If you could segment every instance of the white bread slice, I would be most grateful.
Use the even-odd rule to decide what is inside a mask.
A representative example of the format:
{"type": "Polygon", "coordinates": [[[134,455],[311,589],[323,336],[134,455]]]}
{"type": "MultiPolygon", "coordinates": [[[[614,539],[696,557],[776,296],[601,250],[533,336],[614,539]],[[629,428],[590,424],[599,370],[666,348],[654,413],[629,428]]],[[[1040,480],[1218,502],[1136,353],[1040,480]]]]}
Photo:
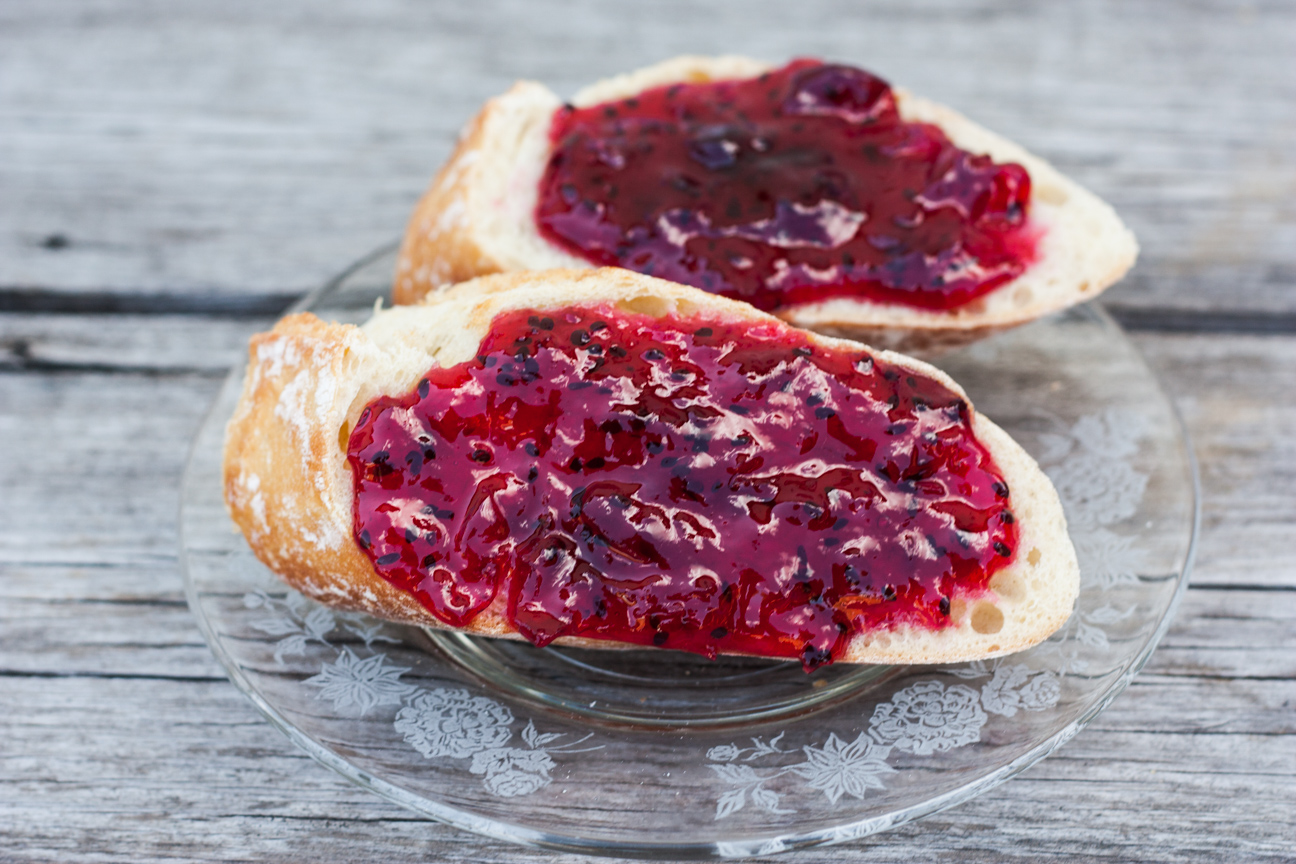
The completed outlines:
{"type": "MultiPolygon", "coordinates": [[[[392,620],[437,627],[444,626],[413,598],[380,578],[352,535],[353,479],[345,457],[349,434],[364,406],[378,396],[409,393],[430,368],[457,364],[473,358],[494,317],[512,309],[559,309],[578,304],[609,304],[636,313],[687,318],[700,314],[719,320],[783,326],[745,304],[624,270],[608,268],[506,274],[483,278],[434,295],[422,304],[379,311],[363,327],[325,323],[310,314],[291,315],[253,339],[242,398],[227,428],[224,468],[225,498],[231,513],[256,555],[293,587],[322,602],[392,620]]],[[[1066,621],[1078,591],[1078,567],[1056,491],[1032,459],[996,425],[973,412],[973,432],[988,449],[1007,482],[1020,534],[1016,558],[995,576],[985,596],[952,598],[951,626],[937,632],[903,627],[857,635],[841,660],[858,663],[940,663],[991,657],[1024,649],[1043,640],[1066,621]]],[[[476,634],[518,638],[504,615],[505,591],[465,629],[476,634]]],[[[884,351],[874,354],[881,360],[935,379],[960,395],[964,392],[945,374],[923,362],[884,351]]],[[[858,351],[864,346],[832,338],[811,336],[815,345],[858,351]]],[[[618,643],[564,637],[557,644],[618,648],[618,643]]]]}
{"type": "MultiPolygon", "coordinates": [[[[859,340],[878,347],[931,356],[1094,297],[1124,276],[1137,258],[1137,242],[1110,206],[1019,146],[979,126],[950,109],[897,89],[896,98],[902,120],[937,124],[957,147],[1001,161],[1022,164],[1031,176],[1030,224],[1042,233],[1037,260],[1019,278],[953,311],[936,311],[864,300],[840,298],[778,309],[775,314],[798,327],[859,340]]],[[[541,84],[523,81],[487,103],[465,129],[455,152],[433,181],[411,218],[400,254],[393,296],[396,303],[410,303],[437,287],[493,273],[529,269],[590,267],[589,262],[553,245],[539,234],[534,219],[539,184],[550,154],[549,127],[561,100],[541,84]]],[[[745,79],[761,74],[771,67],[743,57],[681,57],[600,82],[577,93],[571,104],[582,107],[628,98],[646,89],[679,82],[745,79]]]]}

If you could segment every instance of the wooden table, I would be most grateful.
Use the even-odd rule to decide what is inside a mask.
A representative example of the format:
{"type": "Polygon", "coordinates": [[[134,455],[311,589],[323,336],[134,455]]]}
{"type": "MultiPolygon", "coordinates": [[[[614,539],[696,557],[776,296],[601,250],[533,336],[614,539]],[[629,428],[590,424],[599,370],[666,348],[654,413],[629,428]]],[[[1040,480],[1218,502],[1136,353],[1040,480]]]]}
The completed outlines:
{"type": "Polygon", "coordinates": [[[816,54],[857,62],[960,109],[1037,151],[1114,203],[1144,243],[1138,269],[1105,297],[1174,395],[1195,440],[1204,492],[1202,530],[1192,585],[1163,644],[1136,682],[1080,736],[1014,781],[962,806],[862,843],[790,856],[786,861],[1101,861],[1296,860],[1296,355],[1296,6],[1252,3],[746,1],[547,5],[524,0],[222,3],[7,0],[0,8],[0,861],[376,860],[577,861],[488,841],[421,819],[343,781],[295,750],[224,678],[184,604],[177,558],[177,492],[188,441],[243,343],[291,299],[399,233],[416,197],[476,104],[525,75],[569,93],[585,81],[682,52],[742,52],[770,59],[816,54]]]}

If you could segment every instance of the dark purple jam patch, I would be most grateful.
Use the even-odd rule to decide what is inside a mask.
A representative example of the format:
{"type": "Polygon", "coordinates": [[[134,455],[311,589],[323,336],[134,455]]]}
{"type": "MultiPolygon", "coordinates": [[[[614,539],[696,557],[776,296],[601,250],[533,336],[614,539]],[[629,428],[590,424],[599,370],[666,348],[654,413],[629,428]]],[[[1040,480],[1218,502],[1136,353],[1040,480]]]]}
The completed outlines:
{"type": "Polygon", "coordinates": [[[936,126],[901,122],[889,84],[860,69],[803,60],[753,79],[662,87],[623,101],[556,112],[551,128],[552,154],[540,186],[536,220],[541,234],[559,247],[596,264],[618,266],[747,301],[764,310],[846,296],[936,310],[958,307],[1019,276],[1034,257],[1034,235],[1026,227],[1031,178],[1019,164],[999,164],[955,147],[936,126]]]}
{"type": "Polygon", "coordinates": [[[838,657],[853,633],[900,623],[939,629],[949,622],[950,597],[975,597],[1013,556],[1018,542],[1006,486],[984,447],[972,437],[967,403],[935,380],[889,366],[862,351],[826,350],[784,325],[743,325],[699,318],[659,319],[605,308],[522,311],[497,316],[474,361],[431,371],[408,396],[379,398],[366,407],[349,439],[348,456],[355,478],[354,534],[382,577],[412,594],[444,623],[464,626],[505,590],[508,619],[537,646],[568,635],[682,649],[713,657],[721,650],[799,659],[808,670],[838,657]]]}

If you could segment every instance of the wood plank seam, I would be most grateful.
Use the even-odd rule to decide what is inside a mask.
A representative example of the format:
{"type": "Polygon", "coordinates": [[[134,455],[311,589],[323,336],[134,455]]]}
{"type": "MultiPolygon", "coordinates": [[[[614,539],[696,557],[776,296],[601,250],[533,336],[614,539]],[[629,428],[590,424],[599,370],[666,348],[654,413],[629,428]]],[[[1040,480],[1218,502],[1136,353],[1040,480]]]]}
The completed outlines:
{"type": "MultiPolygon", "coordinates": [[[[0,313],[29,313],[71,315],[178,315],[237,320],[281,315],[302,296],[293,292],[278,292],[248,296],[223,296],[215,293],[75,291],[55,291],[32,288],[0,287],[0,313]]],[[[1102,305],[1125,329],[1140,332],[1250,334],[1287,334],[1296,332],[1296,313],[1276,311],[1178,309],[1170,307],[1137,306],[1116,302],[1102,305]]]]}

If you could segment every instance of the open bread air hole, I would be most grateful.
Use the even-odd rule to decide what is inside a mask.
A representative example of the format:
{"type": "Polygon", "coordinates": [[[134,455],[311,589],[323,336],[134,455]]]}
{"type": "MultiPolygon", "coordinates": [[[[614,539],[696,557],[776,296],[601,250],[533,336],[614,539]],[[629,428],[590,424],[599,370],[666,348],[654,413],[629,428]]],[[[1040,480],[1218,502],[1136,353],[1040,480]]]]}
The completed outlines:
{"type": "Polygon", "coordinates": [[[997,595],[1006,600],[1015,601],[1023,598],[1023,586],[1017,577],[1005,572],[1000,572],[991,579],[990,588],[997,595]]]}
{"type": "Polygon", "coordinates": [[[1004,622],[1004,616],[1001,610],[992,603],[981,601],[974,605],[971,618],[971,626],[975,632],[987,635],[997,633],[1002,629],[1004,622]]]}
{"type": "MultiPolygon", "coordinates": [[[[627,299],[618,304],[624,311],[646,315],[655,318],[662,318],[671,313],[672,309],[672,304],[664,298],[649,296],[640,296],[627,299]]],[[[687,312],[681,308],[680,314],[687,318],[687,312]]]]}
{"type": "Polygon", "coordinates": [[[439,621],[461,627],[504,595],[502,615],[511,627],[538,646],[568,636],[680,649],[711,656],[724,652],[799,659],[808,671],[845,655],[854,636],[903,625],[925,633],[976,623],[978,632],[996,632],[1004,622],[998,609],[978,610],[993,575],[1010,564],[1017,537],[1000,471],[974,430],[963,395],[922,370],[848,346],[824,345],[771,319],[757,327],[704,311],[707,301],[632,289],[608,305],[510,309],[494,316],[471,361],[431,368],[405,395],[381,396],[347,416],[347,458],[354,476],[353,532],[379,577],[416,597],[439,621]],[[942,553],[916,559],[905,542],[910,535],[928,537],[934,549],[953,549],[967,532],[986,535],[971,568],[942,553]],[[835,547],[854,536],[871,542],[868,572],[847,572],[850,557],[835,547]],[[901,527],[873,518],[872,503],[882,497],[909,516],[901,527]],[[641,531],[643,521],[664,512],[696,531],[641,531]],[[901,472],[930,464],[929,483],[913,484],[901,472]],[[755,566],[734,568],[735,543],[748,549],[755,566]],[[733,589],[695,575],[734,573],[733,589]],[[808,440],[821,467],[804,477],[808,440]],[[864,451],[887,466],[865,476],[864,451]],[[797,560],[796,588],[787,589],[788,566],[797,560]],[[918,585],[908,596],[879,586],[918,585]],[[763,611],[759,621],[747,620],[753,602],[763,611]]]}

